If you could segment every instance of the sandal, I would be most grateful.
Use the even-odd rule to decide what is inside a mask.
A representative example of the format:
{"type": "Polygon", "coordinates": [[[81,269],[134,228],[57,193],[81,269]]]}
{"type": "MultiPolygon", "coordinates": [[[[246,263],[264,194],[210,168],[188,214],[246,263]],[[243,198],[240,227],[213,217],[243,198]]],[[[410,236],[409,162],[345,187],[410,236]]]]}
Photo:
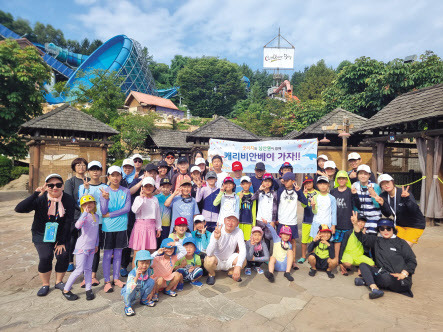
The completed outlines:
{"type": "Polygon", "coordinates": [[[85,288],[85,281],[84,279],[80,285],[81,288],[85,288]]]}
{"type": "Polygon", "coordinates": [[[177,293],[171,290],[164,290],[163,292],[164,294],[172,297],[176,297],[177,295],[177,293]]]}
{"type": "Polygon", "coordinates": [[[125,282],[124,284],[121,280],[117,279],[113,281],[113,284],[121,288],[123,288],[125,286],[125,282]]]}
{"type": "Polygon", "coordinates": [[[96,278],[92,278],[92,284],[90,285],[94,286],[98,286],[100,283],[96,278]]]}
{"type": "Polygon", "coordinates": [[[113,288],[111,282],[106,282],[104,287],[104,291],[105,293],[109,293],[113,292],[113,288]]]}
{"type": "Polygon", "coordinates": [[[306,261],[306,258],[302,258],[304,257],[300,258],[297,262],[297,263],[302,264],[306,261]]]}
{"type": "Polygon", "coordinates": [[[132,307],[128,306],[130,307],[126,307],[125,306],[124,311],[127,317],[128,316],[134,316],[135,314],[134,309],[133,311],[132,307]]]}
{"type": "Polygon", "coordinates": [[[143,305],[149,306],[150,307],[154,307],[156,304],[156,302],[152,301],[153,300],[149,301],[146,299],[144,300],[140,300],[140,304],[143,305]]]}
{"type": "Polygon", "coordinates": [[[159,300],[158,293],[155,293],[152,298],[153,303],[154,302],[158,302],[159,300]]]}

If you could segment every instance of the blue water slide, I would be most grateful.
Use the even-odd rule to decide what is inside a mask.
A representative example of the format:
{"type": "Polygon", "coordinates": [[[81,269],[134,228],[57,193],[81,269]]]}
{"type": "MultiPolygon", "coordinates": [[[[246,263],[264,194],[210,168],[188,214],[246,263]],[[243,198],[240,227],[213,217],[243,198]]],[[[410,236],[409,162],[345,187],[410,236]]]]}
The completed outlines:
{"type": "Polygon", "coordinates": [[[166,89],[158,89],[157,92],[159,96],[165,98],[165,99],[169,99],[176,96],[180,87],[176,86],[177,87],[174,87],[166,89]]]}
{"type": "Polygon", "coordinates": [[[65,48],[60,47],[56,45],[53,43],[46,43],[44,47],[46,52],[46,53],[50,54],[60,61],[68,64],[74,67],[78,67],[89,58],[87,57],[89,56],[81,54],[72,52],[65,48]]]}

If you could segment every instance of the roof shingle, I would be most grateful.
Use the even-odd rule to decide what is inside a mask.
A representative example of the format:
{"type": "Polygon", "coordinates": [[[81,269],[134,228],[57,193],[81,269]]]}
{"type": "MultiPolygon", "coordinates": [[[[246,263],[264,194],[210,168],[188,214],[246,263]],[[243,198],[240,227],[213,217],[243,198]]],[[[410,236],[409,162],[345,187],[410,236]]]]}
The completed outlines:
{"type": "Polygon", "coordinates": [[[153,144],[158,148],[183,149],[191,149],[193,145],[192,141],[188,143],[186,140],[187,132],[180,131],[168,129],[155,129],[147,138],[147,149],[152,146],[148,146],[153,144]]]}
{"type": "Polygon", "coordinates": [[[171,100],[147,94],[135,91],[131,91],[125,101],[125,105],[128,105],[131,99],[134,98],[140,103],[144,103],[148,105],[151,105],[163,107],[176,110],[179,110],[171,100]]]}

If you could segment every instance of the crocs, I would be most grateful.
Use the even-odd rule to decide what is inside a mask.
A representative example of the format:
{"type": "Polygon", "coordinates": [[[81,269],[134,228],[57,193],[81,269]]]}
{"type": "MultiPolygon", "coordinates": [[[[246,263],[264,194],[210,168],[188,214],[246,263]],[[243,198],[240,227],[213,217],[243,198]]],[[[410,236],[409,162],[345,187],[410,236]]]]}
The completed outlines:
{"type": "Polygon", "coordinates": [[[125,286],[125,282],[124,284],[121,280],[117,279],[113,281],[113,284],[121,288],[123,288],[125,286]]]}
{"type": "Polygon", "coordinates": [[[365,286],[366,284],[366,283],[363,278],[355,278],[354,281],[355,286],[365,286]]]}
{"type": "Polygon", "coordinates": [[[263,274],[264,273],[263,269],[262,269],[259,267],[255,267],[255,271],[259,274],[263,274]]]}
{"type": "Polygon", "coordinates": [[[297,263],[302,264],[306,261],[306,258],[302,258],[304,257],[300,258],[297,262],[297,263]]]}
{"type": "Polygon", "coordinates": [[[106,282],[104,287],[104,291],[105,293],[109,293],[113,292],[113,288],[111,282],[106,282]]]}
{"type": "Polygon", "coordinates": [[[369,294],[369,298],[371,299],[375,299],[383,296],[384,294],[385,293],[381,290],[377,289],[372,289],[372,290],[369,294]]]}
{"type": "Polygon", "coordinates": [[[289,281],[294,281],[294,279],[290,274],[289,272],[285,272],[284,275],[285,278],[289,281]]]}
{"type": "Polygon", "coordinates": [[[250,276],[252,274],[251,269],[252,268],[245,268],[245,275],[250,276]]]}
{"type": "Polygon", "coordinates": [[[206,283],[209,285],[214,285],[215,283],[215,276],[208,276],[206,283]]]}
{"type": "Polygon", "coordinates": [[[132,307],[126,307],[125,306],[124,311],[127,317],[128,316],[134,316],[135,314],[134,309],[133,311],[132,307]]]}
{"type": "Polygon", "coordinates": [[[86,300],[90,301],[91,300],[95,299],[95,294],[91,291],[93,290],[87,290],[86,293],[86,300]]]}
{"type": "Polygon", "coordinates": [[[264,272],[265,277],[271,282],[274,282],[275,280],[274,274],[268,271],[264,272]]]}
{"type": "Polygon", "coordinates": [[[49,292],[49,288],[51,287],[47,286],[42,286],[37,293],[37,296],[46,296],[49,292]]]}
{"type": "Polygon", "coordinates": [[[335,278],[335,275],[331,272],[333,271],[326,271],[328,277],[331,278],[335,278]]]}
{"type": "Polygon", "coordinates": [[[314,277],[316,274],[317,272],[318,271],[311,268],[308,274],[310,275],[308,276],[314,277]]]}
{"type": "Polygon", "coordinates": [[[55,284],[55,289],[58,289],[62,291],[64,290],[65,284],[62,282],[58,282],[60,283],[55,284]]]}
{"type": "Polygon", "coordinates": [[[75,294],[74,294],[70,291],[66,293],[64,292],[62,292],[63,295],[66,299],[70,301],[74,301],[78,299],[79,297],[75,294]]]}
{"type": "Polygon", "coordinates": [[[172,297],[176,297],[177,295],[177,293],[171,290],[164,290],[163,292],[164,294],[172,297]]]}

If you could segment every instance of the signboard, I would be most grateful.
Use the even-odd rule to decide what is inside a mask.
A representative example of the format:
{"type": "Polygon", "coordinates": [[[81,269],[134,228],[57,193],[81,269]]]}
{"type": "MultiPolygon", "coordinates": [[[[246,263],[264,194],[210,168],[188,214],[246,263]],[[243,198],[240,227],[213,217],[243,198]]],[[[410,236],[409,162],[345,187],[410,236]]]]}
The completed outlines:
{"type": "Polygon", "coordinates": [[[213,156],[220,155],[223,159],[223,171],[231,172],[231,166],[234,161],[239,161],[243,164],[243,173],[254,173],[255,163],[262,162],[265,164],[267,172],[272,173],[277,173],[284,162],[288,162],[292,165],[295,173],[315,173],[317,170],[317,150],[318,146],[317,139],[293,140],[259,141],[261,142],[242,142],[214,139],[210,139],[209,143],[210,145],[208,152],[208,160],[211,161],[213,156]]]}
{"type": "Polygon", "coordinates": [[[272,69],[276,68],[285,69],[294,69],[294,56],[295,50],[292,48],[271,48],[265,47],[264,50],[263,67],[272,69]]]}

